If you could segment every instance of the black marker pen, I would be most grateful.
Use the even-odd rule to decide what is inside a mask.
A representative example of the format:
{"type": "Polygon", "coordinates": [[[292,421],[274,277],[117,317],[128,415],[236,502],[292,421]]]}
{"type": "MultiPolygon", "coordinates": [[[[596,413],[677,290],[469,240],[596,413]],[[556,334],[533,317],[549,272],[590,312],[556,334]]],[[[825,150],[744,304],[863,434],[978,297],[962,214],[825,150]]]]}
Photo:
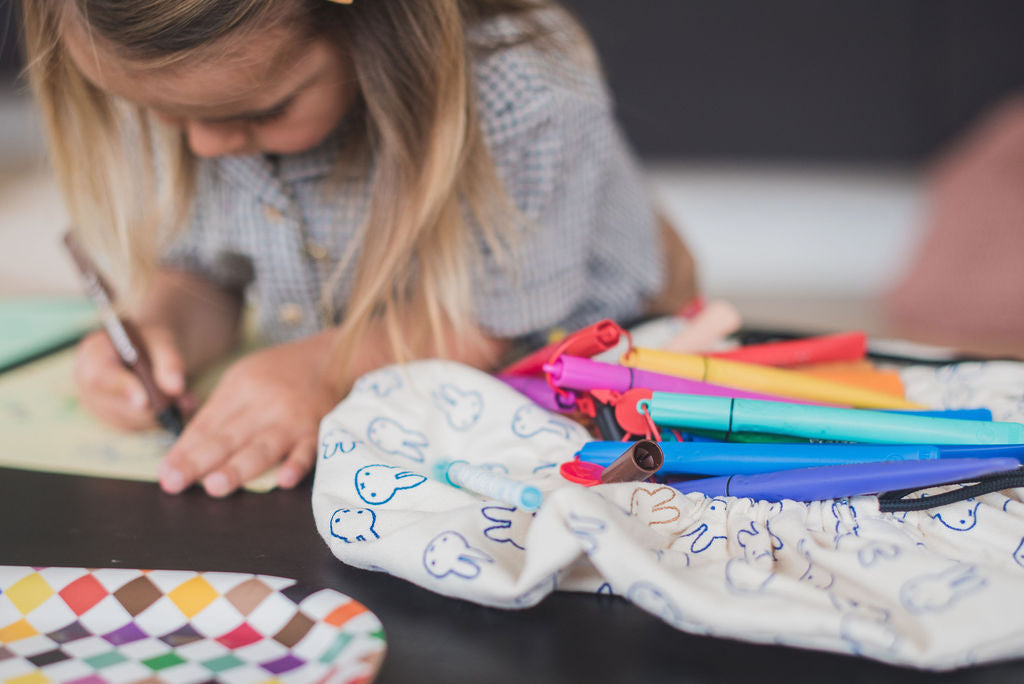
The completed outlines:
{"type": "Polygon", "coordinates": [[[141,382],[158,421],[164,428],[175,435],[180,435],[183,428],[183,418],[177,405],[161,391],[155,381],[151,362],[142,339],[136,327],[130,321],[118,317],[113,306],[112,290],[100,274],[95,265],[78,244],[72,234],[68,233],[64,237],[64,242],[81,275],[87,293],[97,307],[102,324],[124,366],[135,374],[141,382]]]}

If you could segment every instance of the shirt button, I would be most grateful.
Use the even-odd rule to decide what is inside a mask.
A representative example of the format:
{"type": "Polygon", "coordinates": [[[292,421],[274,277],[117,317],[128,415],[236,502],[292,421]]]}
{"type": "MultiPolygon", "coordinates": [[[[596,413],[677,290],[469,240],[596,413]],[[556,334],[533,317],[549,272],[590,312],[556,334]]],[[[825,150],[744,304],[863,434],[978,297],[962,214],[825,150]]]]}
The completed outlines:
{"type": "Polygon", "coordinates": [[[319,243],[310,240],[305,242],[305,249],[308,255],[313,259],[317,261],[322,261],[327,258],[328,254],[326,247],[319,243]]]}
{"type": "Polygon", "coordinates": [[[265,204],[263,208],[266,219],[275,223],[280,222],[283,218],[283,213],[278,208],[268,204],[265,204]]]}
{"type": "Polygon", "coordinates": [[[302,320],[304,316],[303,308],[297,303],[290,302],[282,304],[277,311],[279,322],[285,325],[292,326],[298,325],[302,320]]]}

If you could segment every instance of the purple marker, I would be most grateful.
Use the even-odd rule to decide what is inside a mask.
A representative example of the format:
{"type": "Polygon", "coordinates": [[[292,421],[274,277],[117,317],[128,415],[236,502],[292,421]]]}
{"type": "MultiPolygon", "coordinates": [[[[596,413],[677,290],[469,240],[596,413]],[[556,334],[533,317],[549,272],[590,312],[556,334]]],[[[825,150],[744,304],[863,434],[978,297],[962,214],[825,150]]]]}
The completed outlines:
{"type": "Polygon", "coordinates": [[[574,397],[561,397],[556,392],[547,382],[544,378],[535,376],[513,375],[497,375],[499,379],[528,397],[541,407],[553,411],[564,413],[569,413],[575,410],[576,405],[574,397]]]}
{"type": "Polygon", "coordinates": [[[748,497],[758,500],[778,501],[784,499],[799,501],[812,501],[930,486],[944,483],[969,482],[983,476],[1020,468],[1020,461],[1013,458],[963,458],[916,461],[894,461],[793,469],[753,475],[734,475],[671,483],[672,487],[684,493],[700,492],[710,496],[748,497]]]}
{"type": "Polygon", "coordinates": [[[554,384],[562,388],[583,391],[598,389],[607,389],[622,393],[634,388],[642,388],[659,391],[709,396],[756,399],[813,405],[826,405],[819,402],[807,401],[753,392],[705,382],[677,377],[635,368],[593,361],[589,359],[567,355],[562,355],[552,363],[544,365],[543,370],[550,375],[554,384]]]}

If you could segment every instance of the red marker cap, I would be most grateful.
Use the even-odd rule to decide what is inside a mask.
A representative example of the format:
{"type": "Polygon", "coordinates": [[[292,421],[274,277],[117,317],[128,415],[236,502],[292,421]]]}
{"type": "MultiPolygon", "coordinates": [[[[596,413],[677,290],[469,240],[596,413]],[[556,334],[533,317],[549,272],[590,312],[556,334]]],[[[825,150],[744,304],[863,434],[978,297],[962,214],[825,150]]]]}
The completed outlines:
{"type": "Polygon", "coordinates": [[[601,483],[601,478],[604,468],[596,464],[578,460],[573,460],[561,464],[560,469],[560,473],[563,478],[569,481],[587,486],[593,486],[601,483]]]}
{"type": "Polygon", "coordinates": [[[645,416],[637,411],[637,403],[643,399],[651,399],[652,391],[645,388],[633,388],[624,393],[615,401],[615,416],[618,423],[627,433],[635,435],[646,435],[649,429],[649,425],[645,416]]]}

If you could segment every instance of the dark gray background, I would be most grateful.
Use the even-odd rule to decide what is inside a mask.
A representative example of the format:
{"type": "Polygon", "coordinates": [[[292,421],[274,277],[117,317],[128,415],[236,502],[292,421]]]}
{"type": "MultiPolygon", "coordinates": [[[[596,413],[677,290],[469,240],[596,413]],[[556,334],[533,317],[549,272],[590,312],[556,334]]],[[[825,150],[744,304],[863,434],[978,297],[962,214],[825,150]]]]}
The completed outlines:
{"type": "MultiPolygon", "coordinates": [[[[633,142],[647,159],[736,159],[912,162],[927,157],[947,138],[1005,94],[1024,87],[1024,3],[1019,0],[619,0],[568,0],[595,38],[620,105],[620,115],[633,142]]],[[[9,82],[16,71],[14,42],[8,30],[2,54],[3,79],[9,82]]],[[[13,0],[0,0],[0,21],[9,22],[13,0]]]]}

